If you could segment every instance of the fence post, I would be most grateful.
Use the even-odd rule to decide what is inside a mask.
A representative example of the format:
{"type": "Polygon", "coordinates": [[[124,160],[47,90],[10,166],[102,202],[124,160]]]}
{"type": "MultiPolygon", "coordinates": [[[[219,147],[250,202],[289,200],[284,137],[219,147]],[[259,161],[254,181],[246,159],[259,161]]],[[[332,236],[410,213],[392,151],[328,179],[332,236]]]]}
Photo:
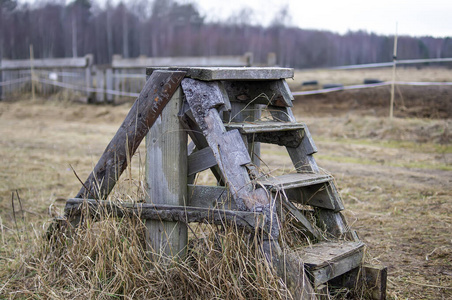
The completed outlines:
{"type": "MultiPolygon", "coordinates": [[[[179,87],[163,111],[161,115],[156,121],[146,137],[146,178],[147,202],[157,204],[180,205],[184,205],[187,198],[187,134],[180,125],[178,114],[183,102],[181,88],[179,87]]],[[[184,223],[149,220],[146,222],[147,232],[146,237],[147,241],[150,246],[148,250],[151,258],[157,260],[162,257],[183,257],[187,243],[187,227],[184,223]]]]}
{"type": "Polygon", "coordinates": [[[31,43],[29,47],[30,51],[30,62],[31,74],[31,78],[32,100],[35,101],[35,83],[34,66],[34,59],[33,46],[31,43]]]}
{"type": "Polygon", "coordinates": [[[106,100],[108,103],[112,103],[114,100],[113,94],[110,93],[111,90],[113,90],[113,71],[110,67],[105,70],[105,78],[106,88],[105,92],[106,96],[106,100]]]}
{"type": "Polygon", "coordinates": [[[0,101],[4,99],[3,94],[3,89],[1,84],[3,80],[2,62],[2,54],[0,51],[0,101]]]}
{"type": "Polygon", "coordinates": [[[104,81],[105,83],[104,76],[104,70],[101,68],[95,68],[96,80],[96,92],[95,94],[96,102],[101,103],[105,101],[105,94],[104,81]]]}
{"type": "Polygon", "coordinates": [[[86,66],[85,69],[85,80],[86,94],[88,103],[91,97],[92,79],[92,72],[93,60],[93,56],[92,54],[88,54],[84,56],[87,60],[86,66]]]}

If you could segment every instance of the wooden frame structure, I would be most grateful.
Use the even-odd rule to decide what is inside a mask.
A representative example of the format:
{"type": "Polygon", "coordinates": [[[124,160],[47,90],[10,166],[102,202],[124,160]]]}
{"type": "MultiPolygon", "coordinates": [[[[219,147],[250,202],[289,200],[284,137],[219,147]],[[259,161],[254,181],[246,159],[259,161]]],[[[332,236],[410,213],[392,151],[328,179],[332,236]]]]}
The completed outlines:
{"type": "Polygon", "coordinates": [[[317,150],[306,124],[296,122],[291,110],[293,100],[285,79],[293,76],[293,70],[282,68],[254,68],[189,67],[183,68],[147,68],[148,80],[128,115],[91,174],[76,197],[67,201],[65,214],[75,227],[81,222],[82,207],[86,202],[92,215],[102,210],[119,217],[127,213],[140,213],[141,218],[146,219],[148,245],[160,256],[183,256],[187,245],[187,223],[207,221],[218,224],[232,222],[241,227],[260,233],[260,246],[268,261],[285,281],[293,297],[301,299],[315,299],[332,285],[346,286],[346,282],[366,284],[375,299],[385,299],[386,269],[363,265],[365,245],[349,227],[341,212],[344,207],[332,176],[321,171],[313,157],[317,150]],[[146,172],[147,196],[146,203],[119,205],[104,201],[128,163],[127,156],[133,154],[146,134],[146,172]],[[274,177],[259,173],[260,143],[276,144],[286,148],[297,173],[274,177]],[[278,239],[286,214],[290,214],[296,224],[313,244],[297,250],[284,249],[278,239]],[[219,186],[205,186],[193,185],[194,175],[209,168],[217,180],[219,186]],[[262,119],[264,111],[271,121],[262,119]],[[193,142],[187,147],[188,135],[193,142]]]}

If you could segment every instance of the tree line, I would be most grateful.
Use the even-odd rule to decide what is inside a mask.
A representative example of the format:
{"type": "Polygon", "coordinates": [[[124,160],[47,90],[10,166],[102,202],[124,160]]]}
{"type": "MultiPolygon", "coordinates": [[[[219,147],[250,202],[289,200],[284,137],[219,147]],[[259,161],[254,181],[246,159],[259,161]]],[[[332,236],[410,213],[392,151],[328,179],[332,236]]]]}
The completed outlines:
{"type": "MultiPolygon", "coordinates": [[[[76,0],[67,4],[60,0],[45,0],[34,5],[26,4],[18,5],[16,0],[0,0],[0,58],[15,59],[29,59],[29,45],[33,44],[35,58],[74,57],[92,53],[97,64],[108,64],[114,54],[120,54],[126,58],[143,55],[151,57],[168,56],[191,56],[242,55],[246,52],[253,52],[255,62],[265,63],[268,52],[276,52],[277,64],[284,67],[307,68],[392,61],[394,37],[360,31],[341,34],[319,30],[307,30],[291,26],[290,21],[290,13],[286,7],[275,13],[274,19],[269,26],[254,25],[249,22],[252,11],[245,9],[233,15],[223,22],[207,22],[205,17],[200,12],[195,2],[180,3],[173,0],[132,0],[126,4],[121,3],[114,5],[109,1],[102,7],[96,2],[88,0],[76,0]]],[[[398,41],[398,59],[410,59],[452,57],[452,38],[419,37],[401,36],[398,41]]]]}

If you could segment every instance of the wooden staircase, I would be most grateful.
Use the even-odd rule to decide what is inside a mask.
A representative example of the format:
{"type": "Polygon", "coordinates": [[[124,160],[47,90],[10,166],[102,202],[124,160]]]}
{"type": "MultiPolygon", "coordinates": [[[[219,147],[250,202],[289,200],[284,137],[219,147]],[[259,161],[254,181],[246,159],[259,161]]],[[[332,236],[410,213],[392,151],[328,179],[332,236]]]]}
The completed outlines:
{"type": "MultiPolygon", "coordinates": [[[[185,206],[173,205],[140,204],[139,210],[148,218],[174,222],[183,221],[184,212],[191,222],[202,222],[207,219],[220,224],[225,221],[234,221],[240,215],[240,227],[263,228],[262,248],[277,271],[289,264],[294,271],[298,265],[305,266],[298,274],[290,274],[292,282],[304,282],[291,290],[294,298],[315,299],[314,291],[323,292],[330,281],[354,272],[362,267],[366,247],[350,228],[341,212],[344,206],[332,176],[320,170],[314,158],[317,149],[306,124],[297,123],[291,110],[293,98],[285,79],[293,76],[293,70],[281,68],[147,68],[148,78],[155,72],[168,71],[186,73],[175,93],[180,104],[179,115],[180,125],[190,137],[192,142],[185,151],[186,155],[186,180],[179,181],[185,189],[187,200],[185,206]],[[286,148],[296,172],[275,177],[260,173],[261,144],[275,144],[286,148]],[[302,229],[303,234],[309,238],[310,245],[299,249],[288,249],[278,241],[282,224],[287,218],[288,213],[302,229]],[[211,170],[217,181],[217,186],[202,186],[194,184],[195,175],[207,169],[211,170]],[[286,258],[284,251],[289,253],[286,258]]],[[[161,137],[168,129],[153,128],[147,138],[155,149],[160,149],[161,137]]],[[[71,199],[68,203],[66,212],[69,217],[79,214],[81,199],[71,199]]],[[[110,204],[92,200],[89,204],[96,208],[101,205],[109,206],[111,211],[120,211],[124,209],[137,209],[136,205],[132,207],[114,207],[110,204]]],[[[149,166],[156,169],[156,174],[164,174],[163,166],[149,166]]],[[[379,291],[373,298],[385,299],[385,291],[379,291]]],[[[150,187],[154,196],[158,187],[150,187]]],[[[158,176],[153,182],[159,182],[158,176]]]]}

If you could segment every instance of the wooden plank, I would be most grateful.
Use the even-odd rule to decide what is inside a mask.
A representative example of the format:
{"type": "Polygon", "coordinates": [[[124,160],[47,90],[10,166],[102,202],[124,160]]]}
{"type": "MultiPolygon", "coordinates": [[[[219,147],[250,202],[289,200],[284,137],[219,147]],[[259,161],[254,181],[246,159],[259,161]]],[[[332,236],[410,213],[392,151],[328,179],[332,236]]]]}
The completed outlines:
{"type": "Polygon", "coordinates": [[[201,223],[211,222],[218,225],[231,224],[248,229],[254,232],[256,228],[265,230],[263,223],[264,216],[256,212],[230,211],[232,210],[191,207],[144,203],[114,203],[110,201],[89,199],[72,198],[68,200],[65,209],[65,213],[69,218],[73,218],[87,212],[94,217],[114,217],[121,218],[126,216],[135,215],[141,219],[150,220],[172,222],[177,222],[186,224],[194,222],[201,223]]]}
{"type": "Polygon", "coordinates": [[[289,68],[268,67],[264,68],[254,67],[207,67],[201,68],[191,67],[170,67],[166,68],[162,67],[150,67],[146,69],[146,74],[149,75],[156,70],[178,70],[186,72],[186,77],[199,80],[206,81],[231,80],[277,80],[287,78],[291,78],[295,75],[293,69],[289,68]]]}
{"type": "Polygon", "coordinates": [[[142,57],[125,59],[120,56],[114,56],[112,62],[112,67],[114,68],[137,69],[135,68],[156,67],[178,66],[183,67],[199,67],[203,66],[208,67],[220,67],[222,66],[227,67],[238,66],[236,67],[250,66],[252,62],[252,55],[248,54],[241,56],[199,56],[177,57],[142,57]]]}
{"type": "Polygon", "coordinates": [[[267,106],[271,105],[285,107],[292,107],[293,96],[289,89],[285,80],[277,80],[273,81],[224,81],[224,85],[229,97],[230,101],[248,104],[249,103],[258,104],[262,104],[267,106]]]}
{"type": "Polygon", "coordinates": [[[216,165],[217,165],[217,163],[212,151],[209,147],[193,152],[192,154],[188,156],[188,176],[190,176],[210,168],[216,165]]]}
{"type": "Polygon", "coordinates": [[[304,262],[312,277],[314,286],[318,286],[322,284],[359,266],[362,262],[364,254],[364,243],[360,242],[348,242],[343,241],[339,242],[321,242],[304,248],[298,252],[300,259],[304,262]]]}
{"type": "MultiPolygon", "coordinates": [[[[67,68],[86,68],[89,64],[89,59],[86,55],[85,57],[69,58],[58,58],[36,59],[33,60],[33,67],[37,69],[44,69],[67,68]]],[[[0,70],[15,70],[30,69],[30,59],[22,60],[10,60],[2,59],[0,63],[0,70]]]]}
{"type": "Polygon", "coordinates": [[[127,151],[132,157],[142,140],[156,120],[178,86],[184,75],[184,72],[171,72],[159,71],[152,75],[149,79],[120,127],[110,143],[108,145],[99,161],[79,192],[77,194],[77,198],[105,199],[116,183],[119,177],[125,169],[127,165],[127,151]]]}
{"type": "Polygon", "coordinates": [[[225,126],[228,130],[237,129],[243,134],[247,134],[269,132],[275,132],[299,130],[303,130],[307,126],[302,123],[287,122],[267,121],[269,122],[259,121],[249,121],[245,123],[234,122],[225,124],[225,126]]]}
{"type": "MultiPolygon", "coordinates": [[[[178,114],[183,104],[183,97],[181,88],[178,88],[174,93],[171,99],[163,110],[161,115],[150,129],[146,137],[146,169],[145,173],[146,187],[146,203],[161,204],[185,206],[187,199],[187,135],[179,121],[178,114]]],[[[162,255],[173,257],[176,256],[184,256],[188,240],[186,224],[178,222],[170,222],[155,220],[146,220],[148,246],[150,244],[149,252],[157,255],[157,258],[162,255]]]]}
{"type": "Polygon", "coordinates": [[[282,190],[290,189],[308,186],[327,182],[332,180],[332,176],[327,174],[298,173],[293,174],[287,174],[275,177],[270,177],[263,180],[259,180],[259,183],[275,191],[282,190]]]}
{"type": "Polygon", "coordinates": [[[237,210],[237,208],[227,188],[222,186],[208,186],[196,185],[188,184],[188,206],[207,208],[217,208],[233,210],[237,210]]]}

